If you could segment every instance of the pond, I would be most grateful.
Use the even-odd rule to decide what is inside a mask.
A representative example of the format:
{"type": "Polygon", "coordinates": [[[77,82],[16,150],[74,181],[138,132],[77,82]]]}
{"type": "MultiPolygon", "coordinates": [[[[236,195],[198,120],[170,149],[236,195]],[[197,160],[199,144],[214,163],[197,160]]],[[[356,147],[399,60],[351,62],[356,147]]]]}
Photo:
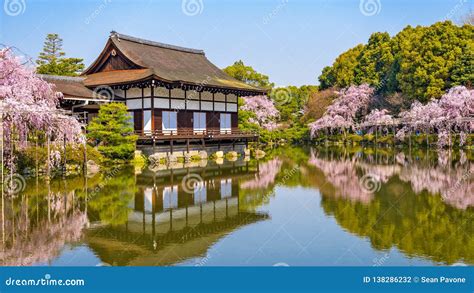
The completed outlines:
{"type": "Polygon", "coordinates": [[[184,166],[148,168],[127,167],[104,170],[95,175],[60,178],[48,182],[40,178],[28,178],[17,195],[2,197],[2,238],[0,255],[1,265],[168,266],[308,266],[474,265],[474,192],[472,152],[450,151],[354,148],[304,148],[288,147],[273,150],[262,160],[246,160],[194,163],[184,166]]]}

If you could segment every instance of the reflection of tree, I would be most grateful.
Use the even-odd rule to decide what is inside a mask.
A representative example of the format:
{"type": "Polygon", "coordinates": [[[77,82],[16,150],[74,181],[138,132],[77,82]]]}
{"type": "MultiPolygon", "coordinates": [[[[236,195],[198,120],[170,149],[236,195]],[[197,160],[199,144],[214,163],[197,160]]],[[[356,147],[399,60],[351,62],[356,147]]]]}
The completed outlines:
{"type": "Polygon", "coordinates": [[[457,163],[453,168],[450,163],[451,159],[444,153],[438,153],[438,164],[434,164],[428,160],[419,161],[408,158],[402,153],[398,153],[392,161],[386,160],[389,156],[381,157],[374,161],[373,155],[346,157],[342,155],[331,158],[324,156],[318,156],[312,149],[308,164],[315,166],[323,172],[327,181],[335,187],[336,191],[333,195],[366,203],[373,199],[373,195],[362,188],[361,177],[366,174],[371,176],[373,180],[384,184],[396,175],[403,181],[410,183],[413,191],[418,194],[425,190],[434,195],[440,195],[446,203],[458,208],[465,209],[470,206],[474,206],[474,199],[472,175],[474,171],[474,165],[465,159],[457,163]]]}
{"type": "MultiPolygon", "coordinates": [[[[472,208],[466,211],[460,210],[447,206],[440,197],[426,196],[417,196],[413,193],[405,194],[401,200],[393,193],[388,193],[383,196],[377,196],[367,205],[329,196],[322,196],[322,207],[326,213],[334,216],[340,225],[352,233],[365,237],[369,237],[373,246],[378,249],[389,249],[393,246],[397,246],[401,250],[412,256],[426,256],[438,262],[449,264],[461,261],[474,265],[474,226],[472,222],[474,214],[472,208]]],[[[409,186],[405,185],[403,190],[409,190],[409,186]]],[[[401,181],[396,185],[403,185],[401,181]]]]}
{"type": "Polygon", "coordinates": [[[423,159],[417,156],[413,157],[401,153],[380,155],[356,153],[353,157],[343,153],[330,154],[323,152],[317,153],[313,152],[308,162],[322,171],[327,180],[333,188],[329,188],[319,182],[318,187],[322,193],[322,207],[327,214],[334,216],[339,224],[345,229],[360,236],[369,237],[373,246],[377,249],[389,249],[394,245],[408,255],[427,257],[441,263],[450,264],[460,261],[472,264],[474,260],[474,226],[471,221],[474,217],[473,201],[472,164],[461,154],[461,160],[453,163],[453,159],[447,154],[438,154],[438,161],[427,156],[423,159]],[[381,182],[381,189],[367,200],[360,194],[359,179],[364,174],[370,174],[381,182]]]}
{"type": "Polygon", "coordinates": [[[2,265],[31,265],[48,262],[57,257],[66,244],[70,244],[81,240],[83,229],[89,223],[86,212],[88,206],[90,216],[97,218],[107,223],[122,223],[128,218],[128,205],[133,197],[135,189],[134,177],[117,169],[113,172],[106,172],[90,178],[72,177],[65,179],[55,179],[50,182],[41,180],[27,180],[24,192],[12,198],[6,198],[2,210],[4,217],[0,257],[2,265]]]}
{"type": "Polygon", "coordinates": [[[474,183],[472,179],[472,175],[474,172],[474,165],[467,163],[453,167],[443,165],[433,166],[429,169],[421,167],[417,165],[408,165],[401,169],[399,176],[400,179],[411,184],[411,187],[416,194],[420,193],[425,190],[432,194],[441,194],[441,196],[445,202],[459,209],[465,209],[474,206],[474,183]]]}
{"type": "Polygon", "coordinates": [[[92,194],[89,203],[89,207],[92,215],[97,214],[99,219],[95,219],[107,224],[122,224],[126,222],[128,218],[128,215],[131,210],[129,206],[130,202],[132,201],[136,191],[135,178],[125,171],[121,171],[116,174],[105,175],[103,180],[96,192],[92,194]]]}
{"type": "Polygon", "coordinates": [[[254,179],[241,183],[241,188],[246,189],[260,189],[267,188],[274,183],[277,176],[280,170],[282,165],[282,161],[278,158],[274,158],[264,163],[260,163],[259,168],[259,172],[256,174],[254,179]]]}
{"type": "Polygon", "coordinates": [[[41,203],[46,209],[45,213],[40,214],[30,213],[27,196],[22,196],[20,201],[6,201],[5,209],[11,207],[5,220],[4,240],[1,246],[0,258],[3,266],[10,266],[31,265],[41,263],[46,263],[55,258],[60,252],[66,243],[76,242],[81,238],[82,230],[87,225],[87,218],[85,213],[80,210],[75,201],[74,192],[70,192],[66,194],[51,193],[49,197],[42,198],[41,203]]]}
{"type": "Polygon", "coordinates": [[[274,195],[274,191],[275,181],[282,165],[282,161],[276,157],[266,162],[259,164],[259,170],[252,179],[244,181],[240,183],[239,203],[242,210],[253,211],[262,205],[268,203],[270,197],[274,195]]]}
{"type": "Polygon", "coordinates": [[[351,199],[352,200],[367,203],[371,201],[374,194],[363,189],[360,183],[358,174],[357,176],[355,165],[356,163],[354,159],[328,160],[317,158],[312,150],[311,152],[311,156],[308,163],[320,169],[324,174],[327,181],[335,187],[334,196],[351,199]]]}

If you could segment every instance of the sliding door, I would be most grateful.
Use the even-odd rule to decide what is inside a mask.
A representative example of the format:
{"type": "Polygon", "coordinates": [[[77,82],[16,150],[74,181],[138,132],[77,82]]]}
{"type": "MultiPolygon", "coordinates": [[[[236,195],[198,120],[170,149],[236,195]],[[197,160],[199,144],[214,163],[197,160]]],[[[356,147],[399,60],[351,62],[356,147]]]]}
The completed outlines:
{"type": "Polygon", "coordinates": [[[225,113],[221,113],[220,116],[220,130],[221,134],[230,134],[231,132],[231,114],[225,113]]]}
{"type": "Polygon", "coordinates": [[[168,135],[173,135],[177,134],[177,112],[171,111],[163,111],[162,124],[162,128],[163,134],[168,135]]]}
{"type": "Polygon", "coordinates": [[[202,134],[206,132],[206,113],[204,112],[194,112],[193,115],[193,128],[194,134],[202,134]]]}

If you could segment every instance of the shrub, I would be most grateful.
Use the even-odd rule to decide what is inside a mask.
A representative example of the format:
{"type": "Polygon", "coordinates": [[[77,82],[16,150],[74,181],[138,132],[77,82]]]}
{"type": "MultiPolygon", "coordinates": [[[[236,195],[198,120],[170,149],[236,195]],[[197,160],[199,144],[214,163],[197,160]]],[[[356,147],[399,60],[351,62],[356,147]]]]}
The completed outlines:
{"type": "Polygon", "coordinates": [[[127,112],[127,108],[124,104],[118,103],[110,103],[101,106],[98,115],[88,126],[88,139],[92,141],[93,145],[97,146],[99,151],[106,159],[111,160],[128,161],[132,159],[135,149],[135,143],[137,139],[137,136],[132,134],[133,132],[133,127],[129,121],[129,117],[127,112]]]}

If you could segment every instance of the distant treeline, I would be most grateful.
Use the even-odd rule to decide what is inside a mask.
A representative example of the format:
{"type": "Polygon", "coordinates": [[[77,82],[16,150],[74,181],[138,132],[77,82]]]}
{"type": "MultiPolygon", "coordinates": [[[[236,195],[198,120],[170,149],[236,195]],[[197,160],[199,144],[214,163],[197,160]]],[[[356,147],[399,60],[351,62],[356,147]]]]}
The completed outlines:
{"type": "Polygon", "coordinates": [[[414,27],[408,26],[392,38],[387,32],[378,32],[371,35],[367,44],[360,44],[339,55],[333,64],[324,68],[319,78],[320,84],[320,90],[335,87],[339,88],[366,83],[376,88],[377,92],[385,96],[395,93],[401,93],[404,99],[415,100],[425,102],[433,98],[438,98],[444,94],[447,89],[457,85],[472,87],[474,80],[474,26],[470,24],[458,26],[449,21],[435,23],[427,27],[420,26],[414,27]]]}

